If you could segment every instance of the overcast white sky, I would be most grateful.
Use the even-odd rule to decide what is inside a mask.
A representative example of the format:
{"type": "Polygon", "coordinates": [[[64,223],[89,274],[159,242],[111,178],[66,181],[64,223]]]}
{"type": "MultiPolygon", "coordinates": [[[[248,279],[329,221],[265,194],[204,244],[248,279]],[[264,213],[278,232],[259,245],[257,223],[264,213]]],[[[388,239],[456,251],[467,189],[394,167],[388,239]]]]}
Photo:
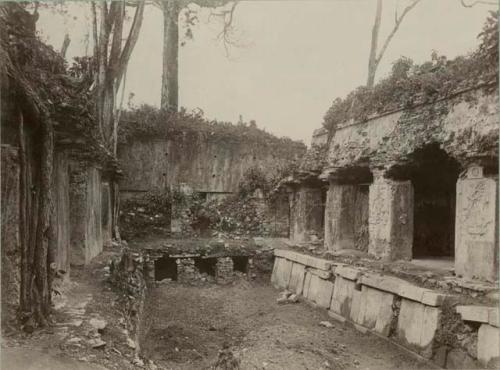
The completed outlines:
{"type": "MultiPolygon", "coordinates": [[[[259,126],[279,136],[287,136],[309,142],[313,130],[320,127],[323,115],[336,97],[342,97],[366,81],[368,54],[376,0],[251,0],[242,2],[237,6],[234,16],[234,25],[240,42],[244,47],[232,48],[228,59],[222,44],[216,39],[222,25],[216,21],[208,22],[208,12],[200,13],[200,21],[194,29],[194,38],[180,49],[180,103],[189,109],[201,108],[207,117],[236,122],[241,114],[246,122],[254,118],[259,126]]],[[[401,56],[407,56],[418,62],[428,60],[433,49],[451,58],[472,51],[478,42],[476,37],[491,7],[479,6],[464,9],[459,0],[423,0],[407,16],[389,47],[379,68],[378,77],[382,77],[390,70],[391,62],[401,56]]],[[[153,7],[147,7],[140,38],[132,56],[127,74],[126,97],[133,91],[135,104],[146,103],[159,106],[162,56],[162,14],[153,7]]],[[[72,41],[67,56],[85,55],[84,35],[89,31],[88,21],[84,15],[88,13],[88,3],[72,6],[68,1],[71,18],[65,18],[49,13],[42,13],[38,26],[44,40],[59,50],[65,33],[69,32],[72,41]]],[[[395,6],[402,10],[409,0],[384,0],[382,40],[393,26],[395,6]]]]}

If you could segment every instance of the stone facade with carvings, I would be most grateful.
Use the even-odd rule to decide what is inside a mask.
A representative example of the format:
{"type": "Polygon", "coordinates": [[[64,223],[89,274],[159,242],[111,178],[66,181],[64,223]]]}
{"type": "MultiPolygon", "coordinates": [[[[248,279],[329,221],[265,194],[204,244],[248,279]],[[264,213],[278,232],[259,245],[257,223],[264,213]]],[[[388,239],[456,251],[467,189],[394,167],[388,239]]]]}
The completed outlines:
{"type": "Polygon", "coordinates": [[[495,281],[498,269],[498,85],[493,83],[457,92],[449,96],[416,106],[373,116],[362,122],[339,123],[331,133],[320,130],[315,131],[311,148],[298,172],[286,181],[292,202],[290,238],[297,243],[311,241],[310,234],[317,235],[318,224],[324,229],[324,248],[332,253],[352,250],[365,253],[368,257],[388,261],[420,259],[446,259],[454,261],[456,274],[465,278],[495,281]],[[319,212],[305,212],[309,209],[319,209],[319,212]],[[304,196],[316,192],[317,197],[304,196]],[[322,207],[314,206],[320,202],[322,207]]]}

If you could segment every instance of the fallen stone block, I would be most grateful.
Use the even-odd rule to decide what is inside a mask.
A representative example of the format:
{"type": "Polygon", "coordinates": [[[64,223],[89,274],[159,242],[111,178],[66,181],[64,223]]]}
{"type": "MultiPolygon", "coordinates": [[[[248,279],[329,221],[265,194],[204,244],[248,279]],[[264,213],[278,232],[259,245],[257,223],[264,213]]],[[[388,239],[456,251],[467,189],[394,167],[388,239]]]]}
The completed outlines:
{"type": "Polygon", "coordinates": [[[406,284],[402,284],[400,285],[400,289],[398,293],[399,296],[418,302],[422,302],[423,297],[425,292],[432,292],[432,291],[407,283],[406,284]]]}
{"type": "Polygon", "coordinates": [[[492,361],[498,360],[500,356],[500,329],[492,326],[488,324],[482,324],[479,329],[478,334],[478,342],[477,346],[478,354],[478,359],[481,364],[486,366],[492,361]]]}
{"type": "Polygon", "coordinates": [[[323,326],[327,328],[332,328],[334,325],[328,321],[322,321],[318,324],[321,326],[323,326]]]}

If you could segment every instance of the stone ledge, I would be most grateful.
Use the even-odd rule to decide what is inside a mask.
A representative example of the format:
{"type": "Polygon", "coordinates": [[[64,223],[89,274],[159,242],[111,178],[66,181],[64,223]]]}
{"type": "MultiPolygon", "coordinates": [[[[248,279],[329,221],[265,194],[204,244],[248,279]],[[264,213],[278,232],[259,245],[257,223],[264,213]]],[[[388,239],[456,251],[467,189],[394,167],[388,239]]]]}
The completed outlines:
{"type": "Polygon", "coordinates": [[[390,276],[383,276],[375,274],[366,274],[361,277],[359,282],[364,285],[384,291],[395,294],[404,298],[419,302],[426,305],[435,307],[442,305],[447,295],[413,285],[404,280],[390,276]]]}
{"type": "Polygon", "coordinates": [[[457,313],[459,313],[464,321],[471,321],[484,323],[489,324],[493,326],[498,327],[498,308],[494,307],[485,306],[464,305],[458,306],[456,308],[457,313]]]}
{"type": "Polygon", "coordinates": [[[334,263],[331,261],[326,260],[300,253],[288,250],[280,249],[275,249],[274,252],[275,256],[285,258],[291,261],[299,263],[309,267],[312,267],[317,269],[326,271],[330,271],[334,263]]]}
{"type": "Polygon", "coordinates": [[[329,279],[332,275],[332,273],[330,271],[320,270],[314,268],[308,267],[306,267],[306,271],[323,279],[329,279]]]}
{"type": "Polygon", "coordinates": [[[354,268],[345,266],[337,266],[334,271],[335,274],[340,276],[349,280],[353,280],[354,281],[361,277],[362,273],[363,272],[358,269],[354,268]]]}

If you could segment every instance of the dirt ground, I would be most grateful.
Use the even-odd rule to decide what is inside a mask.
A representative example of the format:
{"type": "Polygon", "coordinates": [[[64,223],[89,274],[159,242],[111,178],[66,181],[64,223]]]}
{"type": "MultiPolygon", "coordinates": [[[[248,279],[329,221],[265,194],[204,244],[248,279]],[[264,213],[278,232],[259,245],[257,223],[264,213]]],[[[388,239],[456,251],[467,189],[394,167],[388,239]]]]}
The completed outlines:
{"type": "Polygon", "coordinates": [[[156,364],[168,369],[209,369],[216,361],[222,349],[224,354],[231,353],[240,363],[240,369],[424,369],[430,366],[419,362],[412,356],[396,347],[370,334],[362,334],[352,327],[335,321],[328,316],[325,310],[315,308],[304,302],[294,304],[278,305],[276,301],[279,293],[265,281],[251,282],[240,280],[229,286],[211,285],[202,287],[182,285],[175,282],[163,284],[157,289],[155,297],[158,311],[149,340],[143,347],[156,364]],[[321,321],[328,321],[334,326],[330,328],[320,326],[321,321]]]}

